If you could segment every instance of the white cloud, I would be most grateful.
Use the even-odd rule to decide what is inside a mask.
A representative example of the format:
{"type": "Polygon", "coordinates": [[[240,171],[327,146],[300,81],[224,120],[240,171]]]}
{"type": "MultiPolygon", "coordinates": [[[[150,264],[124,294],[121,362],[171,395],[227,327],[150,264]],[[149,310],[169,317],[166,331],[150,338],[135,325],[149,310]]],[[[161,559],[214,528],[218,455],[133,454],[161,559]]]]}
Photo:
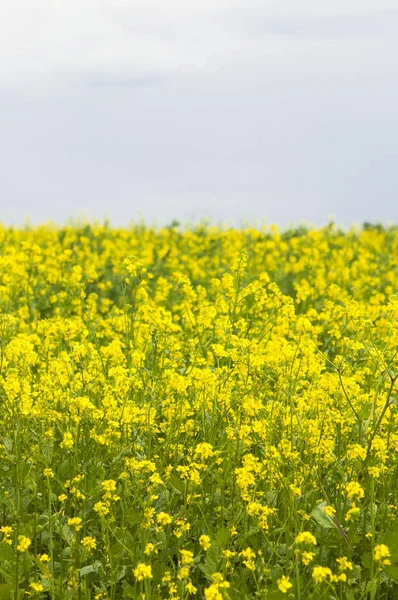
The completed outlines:
{"type": "Polygon", "coordinates": [[[0,85],[3,89],[23,87],[43,88],[60,86],[78,82],[91,73],[104,78],[134,78],[211,73],[229,65],[255,62],[259,56],[278,56],[294,51],[301,52],[318,47],[331,45],[330,39],[341,34],[378,33],[393,29],[397,24],[397,13],[390,12],[395,3],[390,0],[369,1],[293,0],[273,2],[261,0],[135,0],[120,1],[102,0],[7,0],[0,4],[0,38],[1,42],[0,85]]]}
{"type": "MultiPolygon", "coordinates": [[[[0,82],[5,86],[37,84],[46,79],[63,78],[70,79],[79,74],[91,70],[105,74],[126,73],[140,76],[148,71],[158,73],[182,72],[210,68],[209,58],[218,55],[245,53],[238,35],[230,36],[220,24],[214,24],[208,18],[210,4],[198,3],[196,11],[188,10],[183,3],[128,2],[122,3],[92,1],[38,0],[34,2],[13,1],[0,4],[0,34],[2,59],[0,69],[0,82]]],[[[225,11],[228,4],[218,0],[219,11],[225,11]]],[[[212,14],[217,14],[217,1],[213,9],[212,14]]]]}
{"type": "Polygon", "coordinates": [[[0,219],[19,222],[30,212],[36,221],[51,218],[63,220],[81,210],[99,218],[108,213],[121,224],[142,210],[148,218],[170,219],[211,215],[220,218],[266,217],[284,223],[302,218],[322,222],[333,212],[339,220],[398,219],[397,191],[398,121],[395,101],[398,91],[398,45],[396,0],[79,0],[4,0],[0,5],[0,159],[3,174],[0,183],[0,219]]]}

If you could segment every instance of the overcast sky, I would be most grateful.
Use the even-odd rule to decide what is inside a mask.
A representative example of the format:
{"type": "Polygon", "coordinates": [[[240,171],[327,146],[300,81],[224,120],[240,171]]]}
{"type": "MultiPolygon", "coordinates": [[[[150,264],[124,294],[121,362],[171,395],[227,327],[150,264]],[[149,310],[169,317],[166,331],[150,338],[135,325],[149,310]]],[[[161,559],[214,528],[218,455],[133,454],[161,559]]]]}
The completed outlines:
{"type": "Polygon", "coordinates": [[[322,225],[332,216],[340,223],[398,220],[398,0],[114,0],[4,0],[0,5],[0,221],[21,224],[29,214],[34,222],[65,219],[83,214],[95,219],[109,216],[115,224],[126,224],[141,214],[149,221],[196,220],[207,215],[217,221],[265,220],[283,225],[303,220],[322,225]]]}

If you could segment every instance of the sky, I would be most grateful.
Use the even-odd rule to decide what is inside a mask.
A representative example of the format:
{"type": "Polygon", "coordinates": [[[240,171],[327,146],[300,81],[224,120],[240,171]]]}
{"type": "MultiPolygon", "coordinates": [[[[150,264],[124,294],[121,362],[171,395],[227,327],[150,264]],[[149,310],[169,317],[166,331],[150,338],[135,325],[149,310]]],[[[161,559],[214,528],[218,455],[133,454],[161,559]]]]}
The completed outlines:
{"type": "Polygon", "coordinates": [[[337,223],[398,222],[398,5],[396,0],[51,0],[4,0],[0,5],[0,221],[9,224],[23,224],[28,216],[35,223],[52,220],[61,223],[71,217],[108,218],[117,226],[143,217],[148,223],[193,222],[204,218],[231,223],[278,223],[283,226],[303,221],[318,226],[333,218],[337,223]]]}

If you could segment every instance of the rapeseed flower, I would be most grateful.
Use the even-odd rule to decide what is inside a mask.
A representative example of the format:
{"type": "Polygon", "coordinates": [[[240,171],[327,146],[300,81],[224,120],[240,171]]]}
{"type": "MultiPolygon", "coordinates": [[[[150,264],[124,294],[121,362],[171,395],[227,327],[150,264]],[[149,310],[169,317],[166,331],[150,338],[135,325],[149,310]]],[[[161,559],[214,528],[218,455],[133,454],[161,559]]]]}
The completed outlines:
{"type": "Polygon", "coordinates": [[[152,577],[152,570],[151,566],[144,563],[139,563],[133,572],[135,577],[139,582],[144,580],[147,579],[151,579],[152,577]]]}
{"type": "Polygon", "coordinates": [[[317,543],[315,536],[310,532],[306,531],[303,531],[298,534],[295,539],[296,544],[316,545],[317,543]]]}
{"type": "Polygon", "coordinates": [[[76,532],[80,531],[80,530],[82,527],[82,519],[79,517],[73,517],[68,519],[68,525],[74,528],[76,532]]]}
{"type": "Polygon", "coordinates": [[[138,224],[126,229],[84,222],[72,225],[13,228],[0,226],[0,384],[2,408],[0,416],[0,495],[2,503],[0,537],[7,571],[18,573],[20,587],[32,595],[70,595],[107,596],[104,568],[120,578],[112,593],[143,594],[175,600],[193,596],[221,600],[238,593],[250,596],[268,587],[288,596],[328,594],[364,597],[371,588],[376,600],[389,594],[389,561],[394,562],[393,548],[375,541],[394,539],[397,508],[394,499],[397,476],[398,412],[396,401],[398,294],[398,228],[368,225],[343,231],[335,226],[281,230],[275,227],[218,228],[207,223],[184,228],[175,224],[157,229],[138,224]],[[350,552],[349,557],[338,555],[339,540],[350,552]],[[360,575],[352,557],[364,556],[360,575]],[[30,587],[31,581],[45,587],[41,592],[30,587]]]}
{"type": "Polygon", "coordinates": [[[312,573],[312,577],[316,583],[321,583],[332,576],[332,572],[330,568],[327,567],[317,566],[315,568],[314,566],[312,573]]]}
{"type": "Polygon", "coordinates": [[[169,514],[164,512],[159,512],[156,517],[158,524],[162,526],[166,526],[172,523],[172,518],[169,514]]]}
{"type": "Polygon", "coordinates": [[[390,557],[391,555],[389,548],[384,544],[379,544],[374,547],[373,553],[373,557],[375,561],[381,563],[379,564],[383,566],[386,565],[390,565],[391,563],[390,557]]]}
{"type": "Polygon", "coordinates": [[[281,578],[277,580],[278,589],[283,593],[286,593],[291,587],[292,589],[292,584],[287,576],[282,576],[281,578]]]}
{"type": "Polygon", "coordinates": [[[211,540],[209,536],[204,534],[200,536],[199,541],[201,548],[203,548],[206,552],[211,546],[211,540]]]}
{"type": "Polygon", "coordinates": [[[20,535],[18,538],[17,550],[22,553],[26,552],[31,545],[32,542],[31,542],[30,538],[26,537],[27,536],[20,535]]]}
{"type": "Polygon", "coordinates": [[[350,499],[356,498],[359,500],[363,498],[365,494],[363,489],[359,483],[354,481],[353,482],[349,482],[345,487],[347,495],[350,499]]]}
{"type": "Polygon", "coordinates": [[[96,548],[96,541],[93,537],[89,536],[85,536],[82,540],[81,543],[84,547],[89,553],[96,548]]]}

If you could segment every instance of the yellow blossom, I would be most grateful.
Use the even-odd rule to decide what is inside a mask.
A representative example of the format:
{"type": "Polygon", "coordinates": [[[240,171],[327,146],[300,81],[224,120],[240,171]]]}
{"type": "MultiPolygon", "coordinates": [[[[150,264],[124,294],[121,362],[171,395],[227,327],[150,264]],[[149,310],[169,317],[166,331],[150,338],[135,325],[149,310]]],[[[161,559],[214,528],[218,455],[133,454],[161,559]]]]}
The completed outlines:
{"type": "Polygon", "coordinates": [[[364,491],[360,484],[357,482],[353,481],[348,483],[345,487],[347,495],[350,499],[356,498],[359,500],[364,497],[364,491]]]}
{"type": "Polygon", "coordinates": [[[199,539],[200,546],[206,551],[210,548],[211,544],[211,541],[209,536],[204,534],[205,535],[201,535],[199,539]]]}
{"type": "Polygon", "coordinates": [[[326,515],[332,518],[333,518],[336,513],[336,509],[332,506],[330,505],[326,505],[323,510],[326,515]]]}
{"type": "Polygon", "coordinates": [[[172,518],[168,513],[164,512],[161,512],[157,514],[157,520],[158,524],[162,526],[166,526],[170,524],[172,522],[172,518]]]}
{"type": "Polygon", "coordinates": [[[281,577],[281,578],[277,580],[277,584],[279,589],[282,593],[286,593],[292,586],[292,583],[290,582],[288,577],[284,576],[281,577]]]}
{"type": "Polygon", "coordinates": [[[22,553],[27,551],[31,544],[31,540],[28,537],[21,535],[18,538],[17,550],[22,553]]]}
{"type": "Polygon", "coordinates": [[[73,517],[68,519],[68,525],[74,528],[76,532],[80,531],[80,530],[82,527],[82,519],[79,517],[73,517]]]}
{"type": "Polygon", "coordinates": [[[192,552],[188,550],[184,549],[182,549],[180,550],[181,558],[181,563],[184,565],[190,564],[193,562],[193,558],[194,556],[192,552]]]}
{"type": "Polygon", "coordinates": [[[39,558],[40,562],[45,563],[50,562],[51,559],[50,556],[44,553],[40,555],[39,554],[39,558]]]}
{"type": "Polygon", "coordinates": [[[316,583],[320,583],[325,580],[332,575],[332,574],[331,570],[327,567],[317,566],[313,568],[312,575],[313,578],[316,583]]]}
{"type": "Polygon", "coordinates": [[[299,544],[316,545],[317,542],[315,536],[311,533],[307,531],[303,531],[298,534],[295,539],[295,543],[299,544]]]}
{"type": "Polygon", "coordinates": [[[82,540],[81,542],[84,547],[89,553],[94,549],[96,548],[96,541],[93,537],[89,536],[85,536],[82,540]]]}
{"type": "Polygon", "coordinates": [[[384,544],[380,544],[375,546],[373,552],[373,556],[374,560],[384,566],[385,565],[390,565],[391,563],[390,558],[391,554],[389,548],[384,544]]]}
{"type": "Polygon", "coordinates": [[[151,579],[152,577],[152,570],[151,566],[143,563],[139,563],[133,572],[134,576],[137,580],[137,581],[141,581],[147,579],[151,579]]]}

